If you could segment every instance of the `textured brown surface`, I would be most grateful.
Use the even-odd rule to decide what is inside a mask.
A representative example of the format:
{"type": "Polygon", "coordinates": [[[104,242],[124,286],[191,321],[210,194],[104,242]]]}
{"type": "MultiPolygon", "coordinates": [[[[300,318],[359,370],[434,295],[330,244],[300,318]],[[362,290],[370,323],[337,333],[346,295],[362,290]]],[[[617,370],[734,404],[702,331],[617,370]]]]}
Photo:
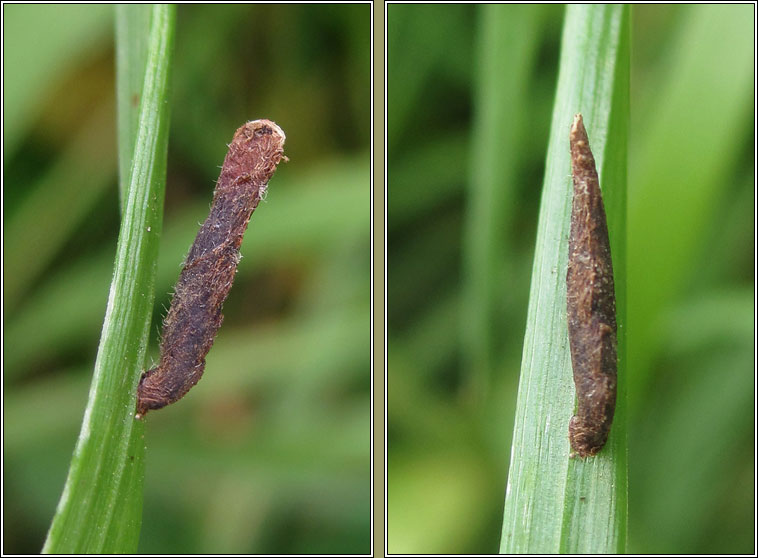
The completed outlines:
{"type": "Polygon", "coordinates": [[[161,408],[180,399],[198,382],[204,371],[205,359],[223,319],[222,306],[231,288],[240,257],[239,248],[252,213],[265,193],[268,182],[282,159],[285,135],[275,123],[267,120],[256,120],[245,124],[237,130],[229,147],[216,187],[210,214],[200,229],[186,259],[175,288],[171,306],[164,321],[159,365],[143,374],[138,389],[137,418],[144,416],[149,410],[161,408]]]}
{"type": "Polygon", "coordinates": [[[581,115],[577,113],[570,131],[570,143],[573,184],[573,194],[567,278],[567,308],[569,340],[577,399],[577,409],[569,424],[569,436],[573,454],[582,457],[595,455],[606,443],[615,411],[617,378],[617,332],[613,272],[606,218],[594,159],[581,115]]]}

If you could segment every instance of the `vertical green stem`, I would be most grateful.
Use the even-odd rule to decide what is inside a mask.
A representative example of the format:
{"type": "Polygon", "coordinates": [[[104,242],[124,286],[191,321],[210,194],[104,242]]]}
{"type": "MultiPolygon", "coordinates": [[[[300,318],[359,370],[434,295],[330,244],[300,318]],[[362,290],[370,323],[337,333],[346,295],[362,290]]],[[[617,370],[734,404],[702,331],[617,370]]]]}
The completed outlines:
{"type": "Polygon", "coordinates": [[[118,241],[114,270],[103,328],[87,406],[65,486],[43,550],[47,553],[73,554],[84,553],[132,553],[136,551],[141,523],[142,491],[144,472],[143,424],[134,420],[136,387],[143,366],[154,298],[155,265],[162,222],[169,112],[169,89],[175,21],[175,7],[168,5],[151,6],[148,48],[136,136],[118,241]]]}
{"type": "Polygon", "coordinates": [[[625,550],[627,523],[627,485],[625,403],[625,292],[626,158],[628,126],[629,19],[628,8],[621,5],[568,6],[563,33],[560,68],[541,204],[510,467],[506,493],[501,546],[501,553],[617,553],[625,550]],[[596,457],[569,459],[568,423],[574,411],[575,399],[566,323],[566,284],[567,244],[572,193],[568,141],[568,133],[575,113],[582,112],[597,164],[607,215],[616,285],[617,315],[619,326],[619,385],[617,409],[608,444],[596,457]]]}

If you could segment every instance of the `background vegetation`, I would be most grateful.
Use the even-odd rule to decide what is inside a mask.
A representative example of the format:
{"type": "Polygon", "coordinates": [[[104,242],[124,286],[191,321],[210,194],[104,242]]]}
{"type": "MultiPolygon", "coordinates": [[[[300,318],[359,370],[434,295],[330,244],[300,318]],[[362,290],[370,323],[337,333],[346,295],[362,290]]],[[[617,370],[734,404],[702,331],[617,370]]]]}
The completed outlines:
{"type": "MultiPolygon", "coordinates": [[[[480,43],[485,22],[478,6],[391,5],[388,9],[388,449],[389,550],[396,552],[494,553],[498,546],[545,157],[555,91],[563,10],[561,6],[502,7],[534,34],[532,51],[501,49],[503,79],[520,80],[518,121],[501,119],[492,124],[516,136],[502,156],[509,177],[493,210],[472,203],[476,180],[477,116],[483,54],[498,46],[480,43]],[[469,290],[476,275],[477,251],[496,255],[487,306],[477,303],[469,290]],[[500,223],[495,232],[475,223],[484,215],[500,223]],[[525,71],[519,61],[526,55],[532,60],[525,71]]],[[[629,507],[628,551],[632,553],[750,553],[754,542],[754,207],[753,10],[752,6],[635,6],[632,10],[631,106],[627,232],[627,316],[629,507]]]]}
{"type": "MultiPolygon", "coordinates": [[[[264,203],[252,220],[235,286],[225,306],[225,319],[201,384],[178,405],[148,418],[144,516],[139,552],[197,553],[368,552],[370,529],[370,226],[370,18],[368,6],[197,6],[178,8],[167,188],[150,353],[156,361],[158,332],[181,262],[208,208],[220,165],[233,131],[247,119],[266,117],[278,122],[288,135],[286,152],[292,162],[279,168],[264,203]]],[[[61,492],[83,413],[111,277],[119,216],[115,135],[113,15],[112,6],[4,6],[5,89],[4,288],[4,459],[5,552],[38,553],[61,492]]]]}

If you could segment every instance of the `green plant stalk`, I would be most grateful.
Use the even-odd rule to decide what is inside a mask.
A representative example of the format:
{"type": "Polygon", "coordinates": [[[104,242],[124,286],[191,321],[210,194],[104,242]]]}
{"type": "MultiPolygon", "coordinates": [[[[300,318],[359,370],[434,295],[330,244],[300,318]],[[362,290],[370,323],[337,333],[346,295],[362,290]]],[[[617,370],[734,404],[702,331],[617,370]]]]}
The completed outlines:
{"type": "Polygon", "coordinates": [[[625,337],[626,311],[626,173],[629,102],[629,7],[618,5],[568,6],[562,40],[559,78],[553,115],[539,223],[510,466],[506,494],[500,553],[619,553],[625,550],[627,527],[626,397],[626,348],[625,337]],[[566,273],[572,193],[568,133],[575,113],[582,112],[598,169],[608,223],[616,286],[619,353],[617,406],[609,441],[599,455],[582,460],[569,458],[568,424],[576,404],[568,342],[566,315],[566,273]]]}
{"type": "Polygon", "coordinates": [[[169,89],[175,21],[175,7],[168,5],[151,6],[148,53],[140,102],[139,119],[110,292],[89,398],[66,483],[43,549],[45,553],[75,554],[82,553],[132,553],[136,551],[141,523],[142,493],[144,474],[143,424],[134,420],[136,389],[143,365],[151,320],[158,244],[162,223],[169,113],[169,89]]]}
{"type": "Polygon", "coordinates": [[[117,116],[118,149],[119,153],[119,186],[120,206],[123,214],[126,193],[134,148],[134,143],[137,135],[140,110],[140,100],[142,96],[146,64],[149,46],[149,35],[144,30],[149,29],[152,7],[148,4],[120,4],[115,7],[116,13],[116,62],[118,71],[116,77],[116,90],[118,107],[117,116]]]}

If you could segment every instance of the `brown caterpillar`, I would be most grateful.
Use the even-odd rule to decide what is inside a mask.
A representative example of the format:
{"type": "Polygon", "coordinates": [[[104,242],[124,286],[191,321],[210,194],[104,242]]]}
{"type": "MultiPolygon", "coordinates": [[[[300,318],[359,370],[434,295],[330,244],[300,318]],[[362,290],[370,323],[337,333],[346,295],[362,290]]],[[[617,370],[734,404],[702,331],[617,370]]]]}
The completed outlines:
{"type": "Polygon", "coordinates": [[[287,160],[283,153],[285,134],[275,123],[268,120],[255,120],[247,123],[237,130],[229,147],[215,190],[210,214],[201,227],[189,252],[174,290],[171,306],[164,321],[158,366],[143,373],[138,388],[136,419],[141,418],[150,410],[161,408],[182,398],[201,378],[205,365],[205,359],[223,319],[222,306],[231,288],[240,257],[240,246],[250,218],[266,190],[268,182],[282,159],[287,160]]]}
{"type": "Polygon", "coordinates": [[[573,199],[570,230],[567,278],[567,311],[569,340],[578,408],[569,423],[569,436],[573,456],[592,456],[601,450],[607,441],[615,410],[617,382],[617,329],[613,272],[608,231],[595,162],[581,115],[576,114],[570,132],[570,145],[573,183],[573,199]]]}

